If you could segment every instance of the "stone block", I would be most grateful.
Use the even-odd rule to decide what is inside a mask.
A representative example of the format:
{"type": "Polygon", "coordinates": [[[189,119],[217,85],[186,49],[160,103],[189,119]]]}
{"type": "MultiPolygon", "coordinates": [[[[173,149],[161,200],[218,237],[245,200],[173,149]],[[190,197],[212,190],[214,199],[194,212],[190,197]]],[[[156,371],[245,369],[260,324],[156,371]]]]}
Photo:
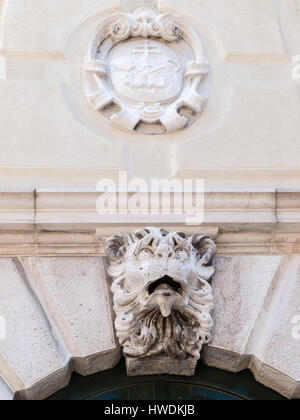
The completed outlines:
{"type": "Polygon", "coordinates": [[[0,314],[5,320],[5,336],[0,341],[0,366],[5,375],[6,383],[11,383],[12,390],[19,398],[34,399],[45,398],[62,387],[66,386],[69,380],[68,361],[58,344],[57,338],[49,326],[48,320],[45,315],[23,272],[19,270],[19,266],[15,264],[13,260],[2,258],[0,262],[0,287],[1,291],[0,314]]]}
{"type": "Polygon", "coordinates": [[[300,302],[300,258],[298,254],[289,256],[253,256],[217,257],[217,270],[213,283],[213,287],[216,303],[214,318],[215,329],[212,342],[208,345],[204,352],[204,360],[206,364],[222,369],[235,372],[250,368],[259,382],[275,390],[288,398],[299,398],[300,367],[299,336],[300,302]]]}
{"type": "Polygon", "coordinates": [[[55,324],[72,358],[75,371],[83,375],[88,375],[114,367],[119,362],[121,352],[114,333],[113,316],[109,285],[106,275],[103,258],[95,257],[54,257],[50,258],[22,258],[23,265],[46,311],[55,324]]]}

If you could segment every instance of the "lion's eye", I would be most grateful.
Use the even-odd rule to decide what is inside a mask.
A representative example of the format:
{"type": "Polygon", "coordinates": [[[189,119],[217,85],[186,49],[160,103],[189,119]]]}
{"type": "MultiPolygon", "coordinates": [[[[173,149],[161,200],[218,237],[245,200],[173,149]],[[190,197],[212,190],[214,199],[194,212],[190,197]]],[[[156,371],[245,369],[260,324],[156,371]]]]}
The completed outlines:
{"type": "Polygon", "coordinates": [[[176,250],[176,254],[178,258],[183,259],[187,259],[189,257],[188,253],[185,249],[181,248],[179,248],[176,250]]]}
{"type": "Polygon", "coordinates": [[[139,254],[139,258],[150,258],[148,257],[153,255],[153,252],[148,248],[144,248],[146,249],[142,249],[139,254]]]}

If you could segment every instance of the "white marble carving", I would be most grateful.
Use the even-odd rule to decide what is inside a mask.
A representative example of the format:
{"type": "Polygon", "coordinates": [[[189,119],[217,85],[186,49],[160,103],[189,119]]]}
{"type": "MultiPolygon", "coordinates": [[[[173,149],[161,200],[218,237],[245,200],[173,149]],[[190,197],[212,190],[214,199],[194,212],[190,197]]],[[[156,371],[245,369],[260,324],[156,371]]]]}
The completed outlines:
{"type": "Polygon", "coordinates": [[[158,134],[180,130],[193,122],[203,111],[207,103],[209,91],[208,64],[204,54],[200,39],[195,31],[183,22],[181,17],[171,14],[160,14],[154,10],[142,8],[137,10],[133,14],[127,13],[113,14],[102,23],[101,28],[89,51],[89,56],[85,66],[85,90],[89,102],[96,111],[101,113],[109,121],[121,129],[133,132],[135,131],[150,134],[158,134]]]}
{"type": "Polygon", "coordinates": [[[132,234],[118,234],[107,241],[106,251],[111,264],[110,273],[113,280],[114,309],[117,315],[115,324],[118,337],[126,358],[128,375],[173,374],[189,376],[193,375],[203,344],[210,342],[213,323],[210,314],[214,306],[212,291],[209,281],[214,273],[213,263],[216,250],[215,243],[205,235],[196,235],[187,239],[183,233],[169,232],[156,228],[139,229],[132,234]]]}

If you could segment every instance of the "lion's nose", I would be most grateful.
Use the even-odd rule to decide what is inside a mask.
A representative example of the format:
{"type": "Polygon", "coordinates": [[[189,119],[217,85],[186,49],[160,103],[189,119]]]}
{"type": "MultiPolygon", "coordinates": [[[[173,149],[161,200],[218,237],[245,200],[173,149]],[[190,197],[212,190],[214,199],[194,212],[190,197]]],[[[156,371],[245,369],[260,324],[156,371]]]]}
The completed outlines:
{"type": "Polygon", "coordinates": [[[166,245],[162,245],[158,247],[156,251],[156,256],[159,258],[167,259],[169,258],[173,258],[175,255],[174,251],[170,246],[166,245]]]}

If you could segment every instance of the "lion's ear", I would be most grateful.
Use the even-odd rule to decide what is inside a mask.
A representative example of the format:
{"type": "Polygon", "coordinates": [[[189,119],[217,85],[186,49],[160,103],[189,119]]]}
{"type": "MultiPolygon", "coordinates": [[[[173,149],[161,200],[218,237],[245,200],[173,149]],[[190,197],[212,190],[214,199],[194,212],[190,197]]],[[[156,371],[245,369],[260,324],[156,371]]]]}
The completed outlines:
{"type": "Polygon", "coordinates": [[[129,245],[129,235],[122,233],[118,233],[106,241],[106,254],[109,259],[111,262],[115,262],[122,261],[126,252],[127,248],[129,245]]]}
{"type": "Polygon", "coordinates": [[[217,251],[217,248],[214,241],[208,237],[204,235],[194,235],[191,239],[191,243],[196,250],[197,250],[201,264],[205,266],[211,266],[213,263],[213,261],[217,251]]]}

